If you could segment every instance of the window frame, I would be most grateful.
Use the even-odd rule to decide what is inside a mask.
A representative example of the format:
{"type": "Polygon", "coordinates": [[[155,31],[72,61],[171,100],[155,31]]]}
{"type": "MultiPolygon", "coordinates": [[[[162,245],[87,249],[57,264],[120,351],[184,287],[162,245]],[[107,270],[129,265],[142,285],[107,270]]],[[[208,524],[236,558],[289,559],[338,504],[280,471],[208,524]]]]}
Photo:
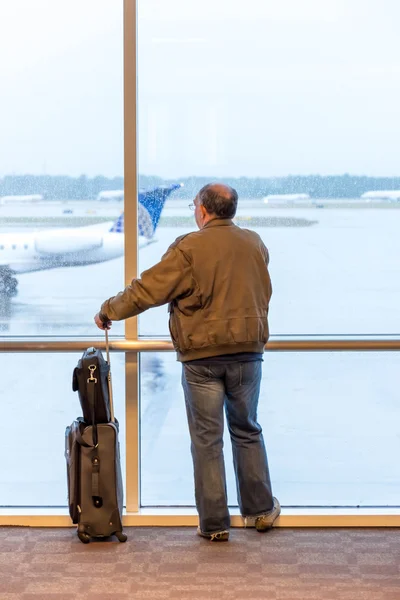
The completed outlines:
{"type": "MultiPolygon", "coordinates": [[[[124,519],[125,525],[172,525],[197,525],[197,517],[195,509],[169,507],[160,509],[140,509],[140,422],[139,353],[149,351],[173,351],[172,343],[165,338],[149,340],[139,336],[137,318],[125,321],[125,334],[123,338],[111,338],[110,343],[111,350],[125,353],[126,461],[126,513],[124,519]]],[[[132,234],[125,237],[125,249],[124,264],[125,282],[129,283],[138,273],[138,225],[137,116],[137,0],[124,0],[123,16],[124,130],[124,202],[125,228],[132,234]]],[[[400,526],[400,509],[283,509],[280,526],[300,527],[311,526],[400,526]]],[[[319,339],[314,336],[306,337],[294,336],[271,340],[267,345],[267,351],[370,351],[385,350],[400,351],[400,338],[388,336],[319,339]]],[[[94,344],[101,349],[105,349],[105,341],[100,339],[64,338],[34,336],[27,338],[3,338],[0,344],[0,352],[76,352],[94,344]]],[[[67,508],[63,511],[43,507],[39,509],[0,509],[0,525],[71,526],[67,508]]],[[[232,526],[242,525],[238,510],[233,510],[232,526]]]]}

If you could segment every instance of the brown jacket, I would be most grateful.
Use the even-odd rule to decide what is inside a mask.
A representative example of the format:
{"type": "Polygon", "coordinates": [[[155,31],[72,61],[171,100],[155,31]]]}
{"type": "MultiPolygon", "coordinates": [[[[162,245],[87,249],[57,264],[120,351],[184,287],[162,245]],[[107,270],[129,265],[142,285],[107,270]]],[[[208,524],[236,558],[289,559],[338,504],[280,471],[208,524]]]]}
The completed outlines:
{"type": "Polygon", "coordinates": [[[180,361],[241,352],[262,352],[269,336],[268,323],[268,309],[272,290],[268,267],[269,258],[268,251],[257,233],[237,226],[229,219],[213,219],[202,229],[177,238],[159,262],[143,273],[140,279],[134,279],[124,291],[104,302],[101,308],[101,316],[113,320],[120,320],[137,315],[149,308],[169,303],[171,337],[180,361]]]}

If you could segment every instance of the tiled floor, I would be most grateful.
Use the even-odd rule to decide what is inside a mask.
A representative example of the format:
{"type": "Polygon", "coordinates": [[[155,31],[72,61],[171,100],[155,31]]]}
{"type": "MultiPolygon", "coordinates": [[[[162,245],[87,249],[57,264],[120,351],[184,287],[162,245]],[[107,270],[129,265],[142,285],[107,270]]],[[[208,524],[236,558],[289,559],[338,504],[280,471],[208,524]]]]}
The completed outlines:
{"type": "Polygon", "coordinates": [[[265,534],[260,534],[254,530],[232,529],[229,543],[212,543],[196,536],[193,528],[127,528],[128,542],[124,544],[114,541],[95,541],[83,546],[72,529],[45,529],[0,527],[0,600],[93,600],[178,599],[182,600],[215,599],[250,600],[254,599],[283,600],[400,600],[400,531],[393,529],[293,529],[277,528],[265,534]]]}

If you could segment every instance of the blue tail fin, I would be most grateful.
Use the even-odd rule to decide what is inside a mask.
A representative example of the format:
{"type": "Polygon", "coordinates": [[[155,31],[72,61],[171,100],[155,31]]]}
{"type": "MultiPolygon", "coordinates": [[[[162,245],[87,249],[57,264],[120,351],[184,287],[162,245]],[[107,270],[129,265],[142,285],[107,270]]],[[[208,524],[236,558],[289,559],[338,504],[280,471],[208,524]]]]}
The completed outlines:
{"type": "Polygon", "coordinates": [[[139,234],[149,239],[153,236],[159,222],[164,204],[171,193],[182,186],[179,184],[175,184],[170,186],[159,186],[153,189],[139,192],[138,217],[139,234]]]}
{"type": "Polygon", "coordinates": [[[121,213],[121,214],[112,226],[109,231],[115,233],[124,233],[124,213],[121,213]]]}
{"type": "MultiPolygon", "coordinates": [[[[149,190],[139,192],[138,197],[138,223],[139,235],[146,237],[148,239],[152,238],[159,222],[162,210],[169,195],[175,190],[181,187],[180,183],[169,186],[159,186],[149,190]]],[[[122,213],[110,229],[110,232],[119,233],[124,233],[124,214],[122,213]]]]}

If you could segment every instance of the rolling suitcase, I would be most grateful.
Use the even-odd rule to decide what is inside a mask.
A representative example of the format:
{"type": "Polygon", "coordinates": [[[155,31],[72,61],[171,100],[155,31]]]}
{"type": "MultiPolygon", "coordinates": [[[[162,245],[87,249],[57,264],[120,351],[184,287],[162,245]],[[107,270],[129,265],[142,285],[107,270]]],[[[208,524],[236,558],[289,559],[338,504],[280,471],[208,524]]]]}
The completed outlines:
{"type": "MultiPolygon", "coordinates": [[[[118,435],[118,421],[114,419],[111,376],[108,368],[108,391],[110,414],[110,421],[101,423],[96,420],[96,404],[99,392],[99,382],[95,375],[94,363],[87,366],[87,400],[91,415],[91,424],[87,423],[84,418],[77,418],[65,431],[65,455],[67,466],[69,512],[73,523],[78,525],[77,532],[79,539],[84,543],[89,543],[91,537],[105,537],[116,535],[120,542],[126,541],[127,537],[122,530],[123,490],[118,435]]],[[[108,338],[108,331],[106,331],[107,362],[110,366],[108,338]]]]}

